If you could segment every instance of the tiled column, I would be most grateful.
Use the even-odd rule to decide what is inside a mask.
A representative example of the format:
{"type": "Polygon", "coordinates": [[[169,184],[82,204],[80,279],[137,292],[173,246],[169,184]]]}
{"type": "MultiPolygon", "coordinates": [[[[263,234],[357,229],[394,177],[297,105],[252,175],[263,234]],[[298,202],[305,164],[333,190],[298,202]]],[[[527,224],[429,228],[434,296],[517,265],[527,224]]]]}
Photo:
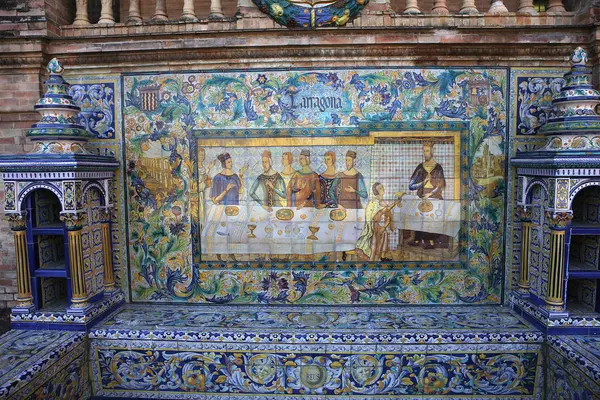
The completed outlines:
{"type": "Polygon", "coordinates": [[[532,223],[531,218],[531,208],[527,208],[527,206],[519,206],[518,211],[520,215],[521,227],[521,261],[520,278],[518,284],[521,293],[528,294],[530,286],[529,279],[529,257],[530,253],[529,248],[531,239],[530,239],[532,223]]]}
{"type": "Polygon", "coordinates": [[[489,11],[488,9],[488,13],[495,14],[508,13],[508,9],[506,7],[503,2],[503,0],[491,0],[491,5],[489,11]]]}
{"type": "Polygon", "coordinates": [[[553,13],[565,13],[566,11],[563,5],[563,4],[562,0],[549,0],[549,5],[546,11],[546,12],[553,13]]]}
{"type": "Polygon", "coordinates": [[[219,19],[224,17],[224,15],[222,11],[221,0],[211,0],[209,19],[219,19]]]}
{"type": "Polygon", "coordinates": [[[88,0],[76,0],[76,15],[75,19],[73,23],[74,26],[84,26],[89,25],[88,10],[87,11],[88,4],[88,0]]]}
{"type": "Polygon", "coordinates": [[[182,14],[180,18],[181,21],[192,22],[197,22],[198,18],[196,17],[195,12],[194,0],[184,0],[183,9],[182,14]]]}
{"type": "Polygon", "coordinates": [[[17,297],[18,305],[17,309],[24,309],[23,311],[34,310],[33,297],[31,291],[31,282],[30,275],[27,252],[26,225],[26,216],[24,212],[6,215],[13,233],[16,259],[17,281],[17,297]]]}
{"type": "Polygon", "coordinates": [[[114,24],[115,20],[113,15],[112,4],[112,0],[101,0],[101,15],[98,24],[114,24]]]}
{"type": "Polygon", "coordinates": [[[113,255],[112,252],[112,243],[110,226],[111,222],[110,210],[104,209],[102,212],[102,221],[101,225],[104,263],[104,271],[105,289],[107,292],[111,292],[115,291],[115,284],[112,260],[113,255]]]}
{"type": "Polygon", "coordinates": [[[545,213],[550,227],[551,238],[550,247],[550,264],[548,270],[547,292],[545,301],[550,309],[554,311],[560,311],[564,310],[564,300],[565,262],[565,238],[566,230],[573,216],[571,212],[557,212],[549,211],[545,213]]]}
{"type": "Polygon", "coordinates": [[[538,14],[534,7],[533,6],[533,0],[520,0],[519,9],[518,7],[517,14],[533,15],[538,14]]]}
{"type": "Polygon", "coordinates": [[[449,12],[448,8],[447,7],[446,0],[435,0],[432,10],[432,13],[437,14],[448,14],[449,12]]]}
{"type": "Polygon", "coordinates": [[[71,295],[72,308],[85,308],[87,305],[87,293],[85,283],[82,242],[82,226],[86,217],[85,213],[63,213],[60,218],[65,224],[68,231],[69,257],[70,261],[71,283],[71,295]]]}
{"type": "Polygon", "coordinates": [[[475,0],[463,0],[461,8],[458,13],[461,14],[474,14],[479,13],[475,5],[475,0]]]}
{"type": "Polygon", "coordinates": [[[165,0],[156,0],[155,12],[152,18],[152,20],[157,21],[167,21],[168,19],[165,0]]]}
{"type": "Polygon", "coordinates": [[[418,9],[418,4],[417,0],[406,0],[406,4],[405,9],[402,13],[409,14],[421,14],[421,12],[419,8],[418,9]]]}
{"type": "Polygon", "coordinates": [[[130,0],[130,2],[127,21],[131,23],[135,23],[143,21],[141,16],[139,0],[130,0]]]}

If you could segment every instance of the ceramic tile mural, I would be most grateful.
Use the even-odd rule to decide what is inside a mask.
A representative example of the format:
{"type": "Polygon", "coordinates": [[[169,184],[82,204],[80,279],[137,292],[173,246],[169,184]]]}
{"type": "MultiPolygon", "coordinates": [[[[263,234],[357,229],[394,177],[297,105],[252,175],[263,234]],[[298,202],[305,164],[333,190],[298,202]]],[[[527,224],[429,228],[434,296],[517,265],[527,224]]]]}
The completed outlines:
{"type": "Polygon", "coordinates": [[[98,139],[115,139],[115,82],[89,83],[78,84],[74,82],[71,82],[69,93],[77,104],[81,107],[81,111],[77,118],[77,123],[82,125],[98,139]]]}
{"type": "MultiPolygon", "coordinates": [[[[121,93],[120,88],[121,82],[119,76],[102,76],[64,77],[71,85],[70,93],[82,108],[77,120],[96,138],[89,141],[87,148],[95,154],[110,155],[114,156],[123,163],[122,154],[121,114],[121,93]]],[[[124,260],[123,255],[126,248],[126,240],[125,229],[126,217],[124,205],[125,192],[122,169],[118,169],[116,173],[115,182],[110,189],[111,196],[114,206],[112,214],[112,233],[113,267],[116,281],[124,288],[128,287],[128,274],[124,267],[124,260]]],[[[130,292],[125,290],[126,295],[130,292]]]]}
{"type": "MultiPolygon", "coordinates": [[[[537,130],[546,119],[551,107],[552,95],[558,92],[563,81],[563,76],[567,69],[555,69],[525,68],[523,69],[511,69],[510,78],[510,123],[508,147],[508,154],[514,156],[517,152],[534,150],[545,143],[545,138],[537,134],[537,130]]],[[[512,183],[507,200],[507,209],[515,211],[512,218],[508,219],[507,232],[511,232],[511,240],[507,242],[507,266],[508,274],[506,282],[506,289],[511,290],[516,287],[519,279],[521,235],[520,226],[520,217],[517,212],[515,203],[517,182],[513,176],[513,169],[509,167],[507,181],[512,183]]]]}
{"type": "Polygon", "coordinates": [[[65,331],[31,331],[13,330],[0,337],[0,398],[29,398],[36,399],[57,398],[84,399],[89,397],[89,389],[85,359],[85,334],[65,331]]]}
{"type": "Polygon", "coordinates": [[[500,301],[503,261],[504,165],[506,129],[506,69],[364,69],[323,71],[311,70],[125,75],[123,79],[123,109],[133,301],[180,301],[210,303],[286,303],[305,304],[394,303],[496,303],[500,301]]]}

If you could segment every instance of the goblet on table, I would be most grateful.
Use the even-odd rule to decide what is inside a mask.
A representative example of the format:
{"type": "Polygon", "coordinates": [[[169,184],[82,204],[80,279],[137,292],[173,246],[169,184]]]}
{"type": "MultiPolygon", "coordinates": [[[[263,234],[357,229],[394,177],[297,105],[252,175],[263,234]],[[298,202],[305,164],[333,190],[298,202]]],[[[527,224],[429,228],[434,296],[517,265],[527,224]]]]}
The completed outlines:
{"type": "Polygon", "coordinates": [[[309,226],[309,229],[311,233],[307,238],[307,239],[314,240],[318,240],[318,238],[316,235],[316,233],[321,229],[317,226],[309,226]]]}
{"type": "Polygon", "coordinates": [[[256,234],[255,236],[254,231],[255,230],[257,226],[254,224],[248,224],[248,227],[250,231],[250,234],[248,234],[248,238],[256,238],[256,234]]]}

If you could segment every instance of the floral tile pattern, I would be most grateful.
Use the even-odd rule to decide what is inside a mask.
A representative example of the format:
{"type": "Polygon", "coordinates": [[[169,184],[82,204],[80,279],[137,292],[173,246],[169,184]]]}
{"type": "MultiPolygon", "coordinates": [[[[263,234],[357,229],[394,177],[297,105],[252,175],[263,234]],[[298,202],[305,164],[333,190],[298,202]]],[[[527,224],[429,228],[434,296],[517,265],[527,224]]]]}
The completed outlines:
{"type": "Polygon", "coordinates": [[[85,334],[81,333],[65,331],[33,331],[13,330],[0,337],[0,397],[26,397],[31,394],[34,398],[44,398],[45,392],[72,394],[72,398],[85,398],[83,393],[88,392],[86,374],[82,373],[84,368],[83,357],[85,346],[85,334]],[[59,366],[66,369],[59,374],[55,374],[59,366]],[[32,393],[37,390],[37,394],[32,393]]]}

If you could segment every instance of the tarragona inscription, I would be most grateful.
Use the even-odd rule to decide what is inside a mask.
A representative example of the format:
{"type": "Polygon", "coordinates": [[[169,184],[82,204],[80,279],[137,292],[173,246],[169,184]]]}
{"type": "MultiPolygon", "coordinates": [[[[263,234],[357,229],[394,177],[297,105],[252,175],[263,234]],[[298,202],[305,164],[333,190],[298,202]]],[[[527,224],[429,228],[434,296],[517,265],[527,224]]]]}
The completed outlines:
{"type": "Polygon", "coordinates": [[[342,109],[342,101],[341,97],[329,96],[305,96],[295,99],[296,96],[291,96],[291,104],[292,108],[309,109],[318,109],[321,113],[329,109],[342,109]]]}

